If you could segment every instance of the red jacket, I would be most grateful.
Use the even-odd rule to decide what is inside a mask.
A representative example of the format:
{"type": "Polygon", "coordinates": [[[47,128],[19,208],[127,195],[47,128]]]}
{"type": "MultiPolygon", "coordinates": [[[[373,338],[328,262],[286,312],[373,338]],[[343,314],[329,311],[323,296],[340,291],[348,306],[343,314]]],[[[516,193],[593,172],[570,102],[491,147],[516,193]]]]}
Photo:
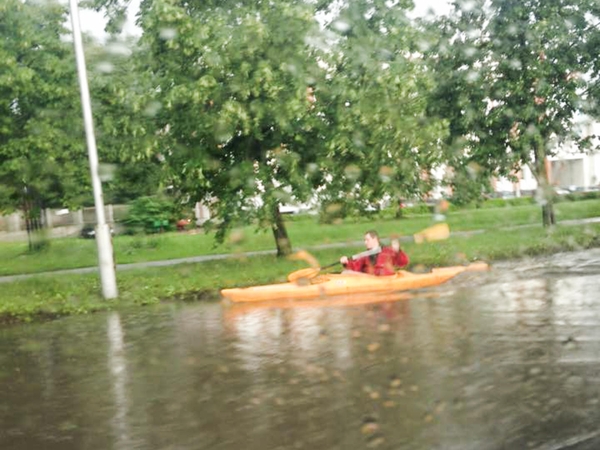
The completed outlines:
{"type": "Polygon", "coordinates": [[[371,256],[360,258],[356,260],[349,260],[345,266],[346,269],[380,276],[383,275],[393,275],[395,272],[395,267],[401,268],[405,266],[409,263],[409,257],[400,249],[397,253],[390,247],[383,247],[381,253],[371,256]]]}

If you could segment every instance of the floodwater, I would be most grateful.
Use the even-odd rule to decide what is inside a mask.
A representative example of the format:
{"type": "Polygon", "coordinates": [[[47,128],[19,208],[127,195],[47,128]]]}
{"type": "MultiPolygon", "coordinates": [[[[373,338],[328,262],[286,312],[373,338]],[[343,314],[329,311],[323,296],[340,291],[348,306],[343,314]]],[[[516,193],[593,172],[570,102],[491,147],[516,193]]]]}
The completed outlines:
{"type": "Polygon", "coordinates": [[[243,449],[251,450],[300,449],[560,449],[600,449],[600,251],[589,251],[494,265],[490,272],[464,273],[444,286],[398,297],[396,301],[352,306],[303,305],[299,308],[230,307],[217,303],[169,304],[127,312],[68,318],[48,323],[0,328],[0,450],[243,449]]]}

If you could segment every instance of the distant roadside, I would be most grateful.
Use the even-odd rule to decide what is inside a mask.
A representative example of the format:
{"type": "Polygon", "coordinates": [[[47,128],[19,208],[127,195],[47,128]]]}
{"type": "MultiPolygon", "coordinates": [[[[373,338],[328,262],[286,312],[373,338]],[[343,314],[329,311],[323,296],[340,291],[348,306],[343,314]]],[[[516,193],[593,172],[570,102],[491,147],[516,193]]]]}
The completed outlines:
{"type": "MultiPolygon", "coordinates": [[[[96,256],[94,240],[72,238],[54,240],[51,246],[38,253],[28,253],[25,243],[0,243],[0,273],[5,276],[82,268],[84,273],[57,273],[53,276],[39,276],[2,283],[0,291],[0,322],[19,322],[169,301],[206,299],[217,300],[222,287],[243,286],[285,281],[287,273],[307,266],[308,262],[278,258],[274,255],[272,237],[269,233],[256,233],[252,226],[236,230],[235,238],[215,247],[213,236],[204,234],[169,233],[144,237],[118,236],[114,238],[116,261],[120,264],[136,264],[118,272],[119,298],[110,302],[101,299],[98,276],[94,269],[96,256]],[[173,261],[165,266],[166,259],[173,261]]],[[[458,213],[450,212],[446,218],[452,232],[449,240],[419,245],[407,241],[402,246],[412,259],[411,268],[451,265],[477,260],[494,261],[600,247],[600,200],[557,203],[558,226],[546,229],[541,226],[539,205],[463,210],[458,213]]],[[[377,228],[385,239],[394,236],[407,237],[432,224],[432,217],[429,213],[397,219],[375,217],[324,225],[318,224],[315,217],[299,217],[289,221],[289,233],[295,248],[307,248],[322,265],[337,261],[340,255],[363,248],[358,239],[367,228],[377,228]]]]}

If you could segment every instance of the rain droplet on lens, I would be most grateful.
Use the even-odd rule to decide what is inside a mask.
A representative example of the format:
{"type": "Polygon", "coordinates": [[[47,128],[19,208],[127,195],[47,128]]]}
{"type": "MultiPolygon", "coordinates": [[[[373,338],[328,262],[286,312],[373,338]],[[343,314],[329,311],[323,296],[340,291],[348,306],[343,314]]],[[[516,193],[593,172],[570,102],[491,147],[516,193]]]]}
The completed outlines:
{"type": "Polygon", "coordinates": [[[107,52],[113,55],[126,56],[130,56],[132,53],[132,49],[127,45],[123,43],[119,42],[112,42],[106,46],[106,48],[107,52]]]}
{"type": "Polygon", "coordinates": [[[152,117],[156,116],[162,107],[161,103],[157,101],[153,101],[149,103],[148,104],[144,110],[144,114],[148,117],[152,117]]]}
{"type": "Polygon", "coordinates": [[[164,40],[172,40],[176,38],[177,34],[178,34],[176,29],[172,28],[164,28],[160,29],[159,34],[160,38],[164,40]]]}
{"type": "Polygon", "coordinates": [[[98,72],[103,73],[110,73],[114,70],[114,66],[111,62],[107,61],[101,61],[95,67],[98,72]]]}
{"type": "Polygon", "coordinates": [[[351,25],[347,22],[340,20],[335,20],[337,21],[333,22],[332,27],[337,31],[344,33],[348,32],[351,28],[351,25]]]}

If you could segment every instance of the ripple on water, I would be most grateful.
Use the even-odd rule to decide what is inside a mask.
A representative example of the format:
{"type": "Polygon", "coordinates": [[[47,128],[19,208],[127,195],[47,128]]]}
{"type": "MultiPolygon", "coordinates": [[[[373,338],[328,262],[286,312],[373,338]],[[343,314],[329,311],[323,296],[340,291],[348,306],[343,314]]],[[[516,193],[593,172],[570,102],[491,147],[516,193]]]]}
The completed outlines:
{"type": "Polygon", "coordinates": [[[600,379],[598,375],[600,323],[600,251],[493,264],[491,272],[465,274],[440,287],[398,297],[397,301],[366,305],[228,309],[219,303],[171,304],[135,311],[70,318],[49,323],[6,328],[0,331],[0,448],[15,450],[38,448],[84,449],[257,449],[441,448],[467,450],[511,448],[549,448],[567,442],[594,443],[599,416],[600,379]]]}

